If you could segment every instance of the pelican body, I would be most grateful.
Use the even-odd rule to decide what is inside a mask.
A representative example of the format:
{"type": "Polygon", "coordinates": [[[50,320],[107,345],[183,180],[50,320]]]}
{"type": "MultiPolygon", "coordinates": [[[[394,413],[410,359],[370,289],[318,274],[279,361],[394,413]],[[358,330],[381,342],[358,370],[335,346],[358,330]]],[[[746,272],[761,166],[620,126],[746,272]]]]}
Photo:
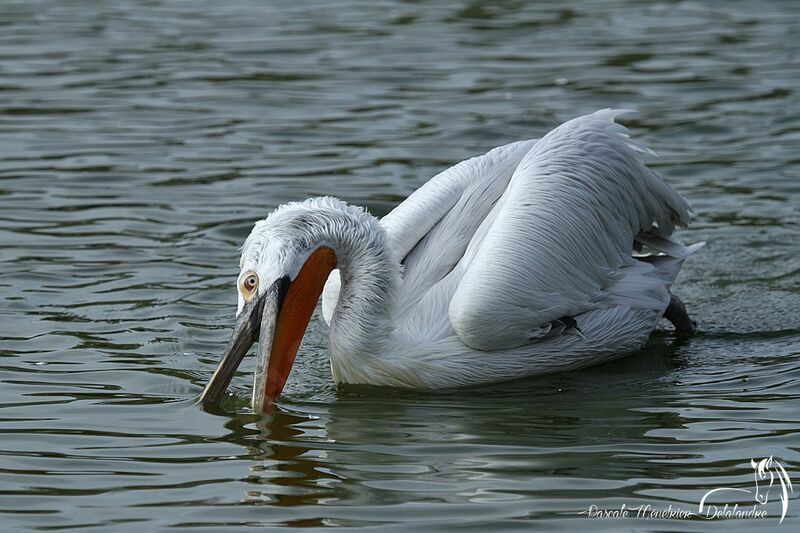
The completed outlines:
{"type": "Polygon", "coordinates": [[[650,152],[630,138],[628,130],[614,120],[621,111],[603,110],[566,122],[538,140],[514,142],[457,164],[432,178],[380,221],[365,210],[328,196],[280,206],[265,219],[258,221],[242,247],[238,292],[237,324],[222,360],[201,398],[208,403],[219,399],[249,347],[258,340],[252,407],[261,412],[280,395],[320,295],[323,317],[329,326],[331,371],[335,382],[426,389],[466,386],[588,366],[628,354],[640,348],[665,314],[682,332],[694,329],[680,301],[669,292],[684,259],[704,243],[685,246],[671,236],[676,227],[688,225],[690,208],[685,200],[659,176],[645,166],[642,154],[650,152]]]}

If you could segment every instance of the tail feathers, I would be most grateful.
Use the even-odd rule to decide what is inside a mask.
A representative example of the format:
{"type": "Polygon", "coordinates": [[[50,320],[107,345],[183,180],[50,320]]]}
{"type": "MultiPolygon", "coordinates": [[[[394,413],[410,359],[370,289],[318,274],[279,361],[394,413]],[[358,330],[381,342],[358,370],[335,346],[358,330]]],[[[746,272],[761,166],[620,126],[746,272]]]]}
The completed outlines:
{"type": "Polygon", "coordinates": [[[642,232],[636,236],[635,241],[640,244],[645,245],[655,252],[665,254],[673,258],[680,259],[684,259],[701,249],[706,243],[703,241],[686,246],[679,241],[670,237],[660,236],[650,232],[642,232]]]}
{"type": "Polygon", "coordinates": [[[674,280],[674,276],[670,278],[672,274],[677,275],[682,260],[664,256],[653,257],[657,259],[665,259],[669,261],[664,264],[656,264],[652,261],[637,261],[630,265],[620,269],[620,278],[603,290],[602,301],[607,304],[628,306],[633,308],[650,309],[661,312],[667,304],[666,297],[666,289],[674,280]]]}
{"type": "Polygon", "coordinates": [[[632,264],[619,270],[617,278],[603,293],[603,301],[611,304],[663,311],[669,302],[669,289],[676,279],[685,258],[694,253],[704,246],[706,242],[700,242],[687,246],[672,238],[657,236],[650,233],[643,233],[636,237],[637,242],[646,246],[656,254],[635,257],[636,261],[632,264]]]}

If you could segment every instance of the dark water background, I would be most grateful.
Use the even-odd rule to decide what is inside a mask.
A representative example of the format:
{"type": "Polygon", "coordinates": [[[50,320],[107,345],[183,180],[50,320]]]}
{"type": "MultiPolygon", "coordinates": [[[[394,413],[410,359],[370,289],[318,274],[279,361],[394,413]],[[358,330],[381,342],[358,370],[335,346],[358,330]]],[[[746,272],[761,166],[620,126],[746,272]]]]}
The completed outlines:
{"type": "MultiPolygon", "coordinates": [[[[419,2],[7,1],[0,2],[0,524],[2,530],[75,528],[130,531],[282,525],[553,530],[619,529],[747,531],[779,527],[780,503],[774,490],[764,520],[588,520],[581,510],[647,504],[695,509],[703,493],[714,487],[754,488],[750,459],[774,455],[800,483],[800,104],[800,11],[796,2],[419,2]],[[701,324],[701,333],[687,343],[658,331],[642,354],[589,370],[464,391],[422,394],[365,388],[336,389],[330,381],[325,330],[315,318],[277,415],[262,420],[248,413],[249,365],[219,409],[205,412],[193,403],[213,370],[233,324],[238,248],[253,222],[284,201],[331,193],[383,215],[432,175],[459,160],[516,139],[538,136],[568,118],[609,106],[639,109],[626,124],[661,156],[652,164],[689,198],[698,216],[685,241],[709,240],[708,248],[687,262],[677,290],[701,324]]],[[[800,501],[792,499],[781,531],[800,525],[800,501]]],[[[753,497],[733,491],[724,501],[752,508],[753,497]]]]}

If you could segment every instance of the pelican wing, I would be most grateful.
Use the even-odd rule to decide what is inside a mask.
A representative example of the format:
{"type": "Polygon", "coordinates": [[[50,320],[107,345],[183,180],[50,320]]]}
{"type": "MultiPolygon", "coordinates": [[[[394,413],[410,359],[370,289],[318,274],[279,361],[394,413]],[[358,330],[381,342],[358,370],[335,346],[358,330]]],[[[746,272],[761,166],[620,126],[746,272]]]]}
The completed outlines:
{"type": "Polygon", "coordinates": [[[454,209],[469,203],[469,198],[490,190],[489,196],[493,196],[496,201],[505,189],[517,165],[535,142],[534,140],[517,142],[495,148],[486,154],[463,161],[436,175],[415,191],[403,202],[380,220],[389,235],[391,246],[400,259],[404,259],[431,231],[444,218],[454,209]]]}
{"type": "Polygon", "coordinates": [[[645,307],[667,306],[661,289],[658,301],[647,302],[648,291],[654,283],[665,288],[670,281],[642,271],[655,268],[632,257],[635,238],[642,233],[651,242],[680,244],[668,239],[676,225],[687,225],[690,209],[683,198],[644,164],[640,156],[645,149],[630,140],[628,130],[614,121],[620,111],[604,110],[563,123],[529,148],[516,167],[505,191],[481,222],[449,278],[442,281],[454,288],[447,312],[456,334],[470,347],[482,350],[504,349],[522,346],[549,336],[555,324],[570,325],[570,318],[612,304],[645,307]]]}
{"type": "MultiPolygon", "coordinates": [[[[418,303],[432,286],[443,279],[461,259],[477,228],[483,221],[506,189],[516,167],[537,140],[526,140],[512,143],[495,148],[486,154],[463,161],[436,175],[414,192],[380,221],[386,232],[394,255],[403,265],[403,284],[397,302],[398,315],[403,316],[418,303]]],[[[338,299],[341,283],[339,270],[334,270],[325,286],[322,297],[322,312],[325,320],[329,325],[338,299]]]]}
{"type": "Polygon", "coordinates": [[[404,266],[403,284],[397,309],[401,315],[418,303],[430,288],[449,274],[461,259],[480,225],[487,219],[506,188],[518,164],[536,142],[528,139],[496,148],[484,155],[466,160],[440,173],[414,192],[401,204],[380,221],[387,232],[393,250],[404,266]]]}

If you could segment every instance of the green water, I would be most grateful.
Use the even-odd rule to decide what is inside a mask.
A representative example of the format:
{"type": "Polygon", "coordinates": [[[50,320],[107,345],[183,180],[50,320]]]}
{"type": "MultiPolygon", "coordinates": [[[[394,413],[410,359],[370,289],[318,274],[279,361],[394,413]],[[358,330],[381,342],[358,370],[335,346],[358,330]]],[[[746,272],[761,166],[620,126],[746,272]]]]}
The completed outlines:
{"type": "MultiPolygon", "coordinates": [[[[646,505],[696,510],[702,494],[715,487],[755,488],[750,460],[774,456],[800,484],[800,155],[800,12],[795,2],[402,2],[217,2],[207,1],[5,1],[0,4],[0,529],[153,531],[190,528],[214,531],[283,525],[492,530],[794,530],[800,523],[800,500],[791,498],[781,527],[779,491],[772,489],[765,519],[590,519],[581,511],[646,505]],[[315,317],[276,415],[261,419],[248,413],[250,358],[221,406],[205,412],[193,403],[215,366],[234,322],[238,248],[254,222],[284,201],[331,193],[383,216],[425,180],[452,163],[512,140],[539,136],[567,118],[609,106],[639,109],[626,125],[661,156],[652,165],[690,200],[698,216],[684,241],[708,240],[707,247],[687,262],[676,290],[701,326],[697,337],[680,343],[664,327],[641,353],[598,368],[469,390],[427,394],[332,385],[325,328],[315,317]]],[[[731,491],[717,501],[752,508],[753,495],[731,491]]]]}

